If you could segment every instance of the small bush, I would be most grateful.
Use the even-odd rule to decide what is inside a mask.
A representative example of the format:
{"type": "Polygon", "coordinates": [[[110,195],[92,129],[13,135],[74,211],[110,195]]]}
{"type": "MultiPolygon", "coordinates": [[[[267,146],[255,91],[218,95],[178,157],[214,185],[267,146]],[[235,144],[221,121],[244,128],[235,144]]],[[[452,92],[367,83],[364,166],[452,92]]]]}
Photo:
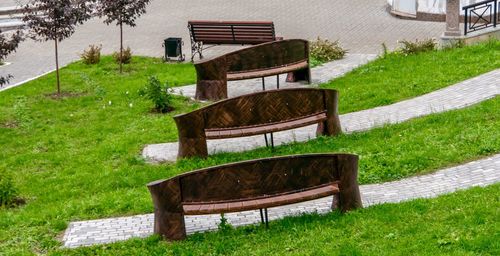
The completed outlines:
{"type": "Polygon", "coordinates": [[[17,200],[18,192],[13,183],[12,178],[8,173],[4,171],[0,171],[0,207],[9,207],[14,206],[17,200]]]}
{"type": "Polygon", "coordinates": [[[400,47],[399,52],[400,52],[406,55],[415,54],[419,53],[432,51],[436,50],[437,46],[437,44],[434,39],[429,39],[421,41],[417,40],[414,42],[409,41],[405,40],[398,42],[403,45],[400,47]]]}
{"type": "Polygon", "coordinates": [[[158,112],[162,113],[166,113],[173,110],[172,103],[172,96],[169,92],[169,88],[168,83],[162,84],[157,77],[151,76],[149,79],[148,84],[142,89],[139,92],[140,95],[154,102],[155,107],[154,109],[158,112]]]}
{"type": "Polygon", "coordinates": [[[84,50],[85,51],[81,54],[80,55],[82,62],[88,65],[94,64],[98,64],[100,62],[102,46],[90,45],[88,49],[84,50]]]}
{"type": "Polygon", "coordinates": [[[120,51],[113,53],[113,57],[117,63],[128,64],[131,62],[132,56],[132,52],[130,48],[131,47],[127,47],[127,48],[123,50],[122,56],[120,56],[120,51]]]}
{"type": "Polygon", "coordinates": [[[317,40],[311,42],[310,47],[310,53],[312,58],[318,61],[323,63],[343,58],[348,51],[341,48],[338,41],[333,42],[328,40],[324,40],[318,37],[317,40]]]}

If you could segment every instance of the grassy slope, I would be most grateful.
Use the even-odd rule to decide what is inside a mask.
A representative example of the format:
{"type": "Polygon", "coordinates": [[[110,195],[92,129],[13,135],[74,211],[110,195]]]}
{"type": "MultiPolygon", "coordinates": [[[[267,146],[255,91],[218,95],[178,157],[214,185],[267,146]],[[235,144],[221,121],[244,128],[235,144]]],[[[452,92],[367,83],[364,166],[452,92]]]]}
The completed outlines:
{"type": "MultiPolygon", "coordinates": [[[[222,154],[203,161],[190,160],[174,165],[152,166],[144,164],[138,155],[145,144],[176,140],[177,136],[171,116],[198,107],[180,97],[175,100],[177,111],[168,115],[149,114],[150,103],[137,97],[137,91],[144,83],[148,74],[156,74],[163,80],[173,81],[177,85],[192,83],[195,79],[192,65],[165,65],[154,59],[137,58],[124,76],[116,75],[116,65],[107,57],[101,65],[89,67],[76,62],[63,70],[63,89],[84,94],[83,96],[55,101],[43,95],[54,91],[54,76],[47,76],[20,87],[3,92],[0,101],[0,169],[15,173],[15,182],[29,202],[19,210],[0,210],[0,251],[15,252],[43,252],[59,245],[53,238],[66,227],[68,221],[147,212],[151,211],[151,203],[144,184],[155,179],[168,177],[190,169],[238,160],[282,154],[330,151],[342,151],[362,154],[361,177],[363,183],[394,179],[426,171],[500,151],[498,133],[493,127],[498,127],[500,118],[494,109],[498,109],[500,100],[496,99],[467,110],[443,114],[365,133],[346,136],[336,139],[320,139],[309,143],[280,147],[275,153],[263,149],[241,154],[222,154]]],[[[370,76],[391,71],[369,71],[359,76],[370,76]]],[[[370,97],[363,100],[370,104],[370,97]]],[[[345,78],[354,77],[354,72],[345,78]]],[[[350,96],[344,94],[345,101],[350,96]]]]}
{"type": "Polygon", "coordinates": [[[422,199],[399,204],[388,204],[371,207],[342,215],[336,212],[324,216],[318,215],[308,215],[297,217],[291,217],[271,223],[269,231],[261,226],[251,226],[220,232],[193,235],[183,242],[165,243],[155,236],[144,240],[137,239],[109,245],[73,250],[64,250],[54,253],[54,255],[229,255],[500,255],[500,227],[498,222],[500,202],[500,184],[486,188],[476,188],[433,199],[422,199]]]}
{"type": "Polygon", "coordinates": [[[323,85],[322,88],[334,88],[340,90],[340,112],[345,113],[386,105],[427,93],[481,74],[493,69],[500,68],[500,41],[491,41],[487,43],[459,49],[446,50],[407,56],[406,57],[396,54],[390,54],[385,58],[379,59],[353,71],[348,75],[323,85]]]}

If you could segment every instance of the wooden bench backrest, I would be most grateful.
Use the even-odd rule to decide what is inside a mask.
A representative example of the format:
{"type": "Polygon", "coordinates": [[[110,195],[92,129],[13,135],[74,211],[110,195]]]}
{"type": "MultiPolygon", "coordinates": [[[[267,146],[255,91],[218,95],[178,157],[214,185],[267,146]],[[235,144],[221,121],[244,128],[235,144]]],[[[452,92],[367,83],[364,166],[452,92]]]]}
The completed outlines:
{"type": "Polygon", "coordinates": [[[326,94],[337,94],[335,90],[300,88],[295,89],[288,89],[260,92],[220,101],[211,105],[187,114],[174,117],[180,123],[191,124],[191,129],[221,129],[262,125],[282,122],[323,112],[327,110],[325,100],[326,94]]]}
{"type": "Polygon", "coordinates": [[[256,160],[220,166],[197,171],[183,175],[179,178],[181,190],[182,202],[188,203],[211,202],[218,202],[257,198],[301,191],[318,187],[334,183],[339,181],[338,155],[311,155],[284,157],[256,160]]]}
{"type": "Polygon", "coordinates": [[[254,22],[234,21],[189,21],[188,24],[193,41],[198,42],[202,42],[206,44],[258,44],[273,41],[276,39],[275,35],[274,24],[273,22],[259,21],[254,22]]]}
{"type": "Polygon", "coordinates": [[[291,39],[289,40],[275,41],[254,46],[233,52],[226,55],[227,63],[227,73],[233,73],[244,72],[256,70],[260,70],[281,67],[283,66],[308,60],[309,56],[309,45],[308,41],[300,39],[291,39]]]}

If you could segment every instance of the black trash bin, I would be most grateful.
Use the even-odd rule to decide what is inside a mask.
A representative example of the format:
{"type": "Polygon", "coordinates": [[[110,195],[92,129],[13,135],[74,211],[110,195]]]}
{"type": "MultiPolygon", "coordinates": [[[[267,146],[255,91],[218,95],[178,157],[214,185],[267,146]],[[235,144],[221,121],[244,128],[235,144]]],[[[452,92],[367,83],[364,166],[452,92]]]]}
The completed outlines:
{"type": "Polygon", "coordinates": [[[164,40],[165,53],[165,57],[164,57],[166,61],[170,61],[172,57],[173,58],[177,58],[178,61],[183,61],[185,60],[185,56],[182,52],[182,47],[183,43],[182,38],[176,38],[172,37],[164,40]]]}

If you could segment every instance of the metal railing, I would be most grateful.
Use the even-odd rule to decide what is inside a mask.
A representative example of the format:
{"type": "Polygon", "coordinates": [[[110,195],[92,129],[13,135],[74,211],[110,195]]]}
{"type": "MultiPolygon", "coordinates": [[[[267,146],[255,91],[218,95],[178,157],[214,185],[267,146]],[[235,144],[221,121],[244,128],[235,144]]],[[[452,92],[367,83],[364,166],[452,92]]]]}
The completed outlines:
{"type": "Polygon", "coordinates": [[[464,19],[464,35],[467,35],[468,33],[477,31],[492,27],[496,27],[500,22],[500,0],[488,0],[469,5],[462,8],[465,12],[464,19]]]}

